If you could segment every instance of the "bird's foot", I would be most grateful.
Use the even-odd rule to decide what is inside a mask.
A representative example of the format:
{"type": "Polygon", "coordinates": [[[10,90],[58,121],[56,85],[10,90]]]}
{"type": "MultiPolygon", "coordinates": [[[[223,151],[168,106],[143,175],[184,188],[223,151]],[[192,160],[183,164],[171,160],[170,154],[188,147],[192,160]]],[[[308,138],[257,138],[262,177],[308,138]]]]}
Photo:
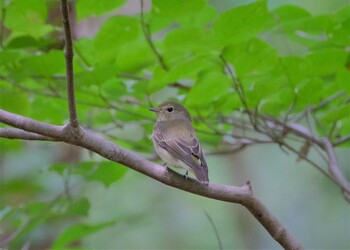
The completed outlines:
{"type": "Polygon", "coordinates": [[[188,178],[188,171],[186,171],[186,172],[183,176],[187,181],[188,178]]]}

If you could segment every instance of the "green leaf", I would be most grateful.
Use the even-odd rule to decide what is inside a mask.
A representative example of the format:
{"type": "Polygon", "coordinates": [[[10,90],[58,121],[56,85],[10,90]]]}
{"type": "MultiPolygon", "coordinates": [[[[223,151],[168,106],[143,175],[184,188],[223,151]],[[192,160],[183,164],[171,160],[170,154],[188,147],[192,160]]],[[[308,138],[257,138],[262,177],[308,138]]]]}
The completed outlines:
{"type": "Polygon", "coordinates": [[[344,89],[350,96],[350,69],[344,68],[338,71],[336,75],[336,81],[340,89],[344,89]]]}
{"type": "Polygon", "coordinates": [[[25,54],[23,51],[14,49],[7,49],[5,50],[0,50],[0,55],[1,61],[0,67],[3,65],[17,62],[19,60],[26,55],[25,54]]]}
{"type": "Polygon", "coordinates": [[[160,90],[169,84],[168,83],[166,80],[167,74],[167,72],[162,67],[158,66],[154,69],[153,76],[151,80],[147,85],[147,93],[152,93],[160,90]]]}
{"type": "Polygon", "coordinates": [[[325,83],[318,77],[314,77],[310,79],[306,79],[299,84],[296,88],[296,90],[298,98],[298,102],[301,102],[303,106],[304,107],[311,104],[317,104],[321,99],[321,95],[323,92],[325,83]]]}
{"type": "Polygon", "coordinates": [[[349,19],[350,8],[350,4],[348,4],[348,5],[338,11],[335,16],[338,22],[342,22],[348,19],[349,19]]]}
{"type": "Polygon", "coordinates": [[[9,48],[13,49],[20,48],[24,48],[37,47],[38,45],[38,40],[28,35],[23,35],[25,36],[12,37],[12,39],[8,41],[7,42],[7,49],[9,48]]]}
{"type": "Polygon", "coordinates": [[[29,56],[24,58],[20,61],[21,65],[25,70],[27,72],[31,75],[35,74],[45,76],[51,76],[55,74],[65,74],[65,61],[63,52],[58,50],[52,50],[47,53],[48,54],[43,54],[39,53],[36,55],[29,56]]]}
{"type": "Polygon", "coordinates": [[[199,11],[195,12],[190,15],[186,16],[182,16],[178,18],[177,17],[177,22],[181,24],[181,26],[186,27],[202,27],[210,25],[211,27],[212,22],[218,14],[216,8],[212,6],[208,5],[205,5],[205,7],[199,11]]]}
{"type": "MultiPolygon", "coordinates": [[[[1,151],[4,155],[5,154],[11,151],[18,152],[21,148],[22,150],[23,142],[19,140],[9,140],[6,138],[0,138],[0,153],[1,151]]],[[[1,197],[0,199],[1,201],[1,197]]]]}
{"type": "Polygon", "coordinates": [[[286,81],[287,79],[283,76],[278,76],[272,77],[269,75],[260,75],[257,77],[255,76],[251,77],[247,77],[243,79],[242,85],[244,86],[248,105],[253,110],[263,99],[270,99],[274,95],[287,86],[286,81]]]}
{"type": "Polygon", "coordinates": [[[104,84],[104,83],[112,78],[115,78],[118,73],[118,70],[117,70],[115,65],[111,64],[112,65],[97,65],[92,68],[88,71],[82,71],[76,74],[76,86],[79,87],[83,87],[100,86],[104,84]]]}
{"type": "Polygon", "coordinates": [[[74,65],[76,74],[78,72],[84,71],[86,70],[83,66],[87,67],[91,67],[91,63],[92,65],[94,61],[95,63],[94,44],[94,40],[90,38],[81,38],[78,40],[74,40],[73,46],[74,46],[75,55],[74,56],[75,63],[74,65]],[[80,63],[76,63],[77,60],[80,63]]]}
{"type": "Polygon", "coordinates": [[[99,162],[95,171],[92,172],[92,174],[87,176],[87,180],[93,181],[97,181],[102,183],[107,187],[121,179],[127,172],[127,168],[117,163],[109,161],[104,161],[106,162],[99,162]]]}
{"type": "MultiPolygon", "coordinates": [[[[211,72],[205,73],[201,75],[196,83],[191,89],[186,98],[186,106],[191,107],[204,107],[212,103],[227,92],[230,92],[231,83],[232,82],[226,75],[221,72],[213,71],[215,72],[211,72]]],[[[234,92],[232,87],[231,92],[234,92]]]]}
{"type": "Polygon", "coordinates": [[[242,104],[238,96],[235,92],[231,93],[227,93],[220,97],[217,102],[214,103],[214,110],[217,110],[219,114],[233,114],[231,113],[235,110],[239,110],[242,106],[242,104]]]}
{"type": "Polygon", "coordinates": [[[284,75],[289,79],[285,82],[290,86],[294,86],[293,87],[300,83],[306,78],[309,76],[309,64],[303,58],[295,56],[290,56],[286,57],[280,58],[278,66],[275,68],[276,72],[275,71],[276,75],[284,75]]]}
{"type": "Polygon", "coordinates": [[[108,100],[116,100],[123,95],[125,95],[127,92],[127,88],[125,84],[121,81],[115,78],[112,78],[108,80],[101,86],[101,94],[108,100]]]}
{"type": "Polygon", "coordinates": [[[28,100],[28,96],[26,93],[20,92],[20,93],[12,91],[4,91],[3,88],[0,94],[0,108],[13,113],[26,116],[28,115],[31,109],[30,104],[28,100]]]}
{"type": "Polygon", "coordinates": [[[51,171],[54,171],[61,175],[65,172],[68,167],[70,168],[70,174],[83,176],[87,181],[97,181],[103,184],[108,188],[112,183],[116,182],[122,178],[127,172],[127,168],[117,163],[110,161],[95,162],[85,161],[87,162],[82,162],[74,166],[70,166],[66,163],[59,163],[53,164],[50,168],[51,171]]]}
{"type": "Polygon", "coordinates": [[[324,49],[315,51],[311,53],[305,57],[305,61],[309,64],[308,74],[312,76],[314,75],[321,76],[326,76],[332,74],[343,68],[345,68],[348,55],[343,49],[330,48],[328,49],[324,49]]]}
{"type": "Polygon", "coordinates": [[[255,75],[257,74],[261,74],[272,69],[277,64],[278,60],[276,52],[271,46],[264,42],[255,38],[249,41],[241,43],[226,47],[223,53],[225,59],[232,63],[238,76],[241,77],[247,74],[251,74],[255,75]]]}
{"type": "Polygon", "coordinates": [[[185,27],[183,28],[175,29],[169,32],[164,41],[165,48],[169,50],[169,49],[173,50],[173,53],[177,53],[181,52],[190,54],[191,53],[206,53],[217,52],[219,55],[219,44],[212,30],[213,29],[201,28],[191,28],[185,27]]]}
{"type": "MultiPolygon", "coordinates": [[[[32,198],[38,194],[43,191],[43,187],[40,183],[33,181],[33,177],[27,176],[19,178],[14,178],[7,181],[1,183],[0,196],[4,197],[8,197],[8,198],[12,196],[18,195],[27,199],[31,199],[32,198]]],[[[21,199],[17,201],[12,201],[16,203],[20,201],[21,199]]]]}
{"type": "Polygon", "coordinates": [[[37,95],[39,96],[35,96],[34,100],[32,102],[31,118],[39,120],[43,122],[46,122],[59,125],[63,125],[65,122],[68,116],[68,110],[67,101],[63,99],[54,99],[47,97],[37,95]]]}
{"type": "Polygon", "coordinates": [[[67,210],[67,215],[74,216],[88,216],[89,211],[90,207],[90,204],[88,200],[89,199],[83,198],[82,199],[72,202],[69,203],[68,212],[67,210]]]}
{"type": "Polygon", "coordinates": [[[152,3],[152,14],[157,15],[164,17],[171,18],[175,18],[183,16],[194,15],[192,14],[200,11],[204,8],[206,4],[206,0],[190,0],[192,1],[184,0],[166,0],[168,1],[160,0],[153,0],[152,3]]]}
{"type": "Polygon", "coordinates": [[[51,247],[53,249],[61,249],[76,241],[96,232],[110,226],[114,225],[117,222],[113,220],[108,222],[96,224],[95,225],[79,224],[69,227],[58,236],[55,241],[51,247]]]}
{"type": "Polygon", "coordinates": [[[98,63],[107,64],[115,61],[117,55],[122,49],[122,47],[133,41],[138,38],[141,33],[139,20],[130,17],[122,16],[116,16],[107,20],[102,26],[100,30],[95,39],[94,45],[95,51],[95,62],[98,63]]]}
{"type": "Polygon", "coordinates": [[[124,45],[122,50],[118,54],[116,58],[117,65],[117,69],[121,72],[126,73],[134,73],[139,71],[156,62],[156,57],[146,42],[142,40],[137,40],[124,45]]]}
{"type": "Polygon", "coordinates": [[[78,0],[77,4],[76,5],[77,16],[78,20],[94,15],[100,15],[107,12],[112,11],[119,7],[120,6],[125,3],[125,0],[97,0],[99,1],[93,0],[78,0]]]}
{"type": "Polygon", "coordinates": [[[298,13],[295,19],[290,17],[292,16],[285,14],[287,15],[286,20],[283,20],[284,17],[280,17],[280,25],[274,27],[261,35],[264,39],[279,50],[282,55],[303,55],[311,50],[330,47],[334,46],[334,39],[340,39],[338,35],[333,33],[338,32],[336,27],[341,27],[340,25],[335,23],[333,18],[325,15],[321,16],[308,16],[305,12],[305,14],[298,13]]]}
{"type": "Polygon", "coordinates": [[[211,55],[205,54],[207,55],[192,57],[189,59],[176,64],[173,68],[171,68],[169,73],[167,74],[166,79],[169,82],[175,82],[182,79],[193,79],[193,80],[197,79],[197,76],[199,72],[204,71],[213,71],[218,70],[218,72],[221,68],[221,67],[218,56],[217,55],[209,54],[211,55]]]}
{"type": "Polygon", "coordinates": [[[277,116],[279,115],[288,109],[291,105],[294,99],[293,99],[295,95],[294,94],[293,90],[289,87],[285,86],[285,87],[279,90],[278,92],[272,93],[272,95],[265,99],[261,101],[260,107],[259,109],[261,113],[277,116]]]}
{"type": "Polygon", "coordinates": [[[44,35],[53,30],[53,26],[45,24],[47,17],[48,13],[46,5],[44,1],[40,0],[17,0],[15,1],[11,1],[9,5],[6,10],[6,17],[4,20],[4,25],[11,30],[15,32],[11,36],[18,36],[15,34],[27,34],[32,36],[38,38],[44,35]]]}
{"type": "Polygon", "coordinates": [[[335,109],[337,110],[330,110],[327,114],[323,116],[322,121],[326,123],[331,123],[336,122],[342,119],[350,116],[350,104],[344,104],[346,105],[339,106],[335,109]]]}
{"type": "Polygon", "coordinates": [[[258,32],[263,30],[267,23],[269,19],[269,15],[267,11],[267,5],[266,1],[256,1],[256,2],[246,5],[231,9],[221,14],[217,20],[214,25],[214,30],[223,45],[244,41],[248,40],[256,36],[258,32]]]}
{"type": "Polygon", "coordinates": [[[67,163],[55,163],[51,165],[49,169],[51,170],[49,171],[53,171],[60,175],[63,175],[64,172],[68,166],[67,163]]]}
{"type": "Polygon", "coordinates": [[[298,19],[309,17],[311,16],[310,13],[309,13],[304,9],[294,5],[284,5],[272,11],[273,14],[277,15],[280,22],[284,23],[287,21],[294,21],[298,19]]]}

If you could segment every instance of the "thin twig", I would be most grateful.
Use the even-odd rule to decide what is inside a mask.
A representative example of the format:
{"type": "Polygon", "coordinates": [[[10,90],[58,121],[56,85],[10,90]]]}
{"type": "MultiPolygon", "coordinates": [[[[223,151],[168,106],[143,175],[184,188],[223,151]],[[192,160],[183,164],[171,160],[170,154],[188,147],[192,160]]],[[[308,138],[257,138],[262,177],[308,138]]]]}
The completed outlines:
{"type": "Polygon", "coordinates": [[[350,141],[350,134],[348,135],[347,135],[336,140],[333,144],[334,147],[338,146],[349,141],[350,141]]]}
{"type": "Polygon", "coordinates": [[[234,89],[235,89],[241,102],[245,109],[246,110],[248,110],[248,108],[247,104],[245,100],[245,96],[243,87],[240,87],[240,83],[239,83],[237,78],[233,72],[229,64],[226,59],[225,59],[223,55],[221,55],[219,56],[224,65],[225,68],[232,80],[234,89]]]}
{"type": "Polygon", "coordinates": [[[336,184],[338,185],[338,184],[330,174],[321,167],[316,163],[303,155],[297,150],[288,144],[287,143],[283,142],[283,146],[285,147],[292,152],[296,154],[299,158],[304,160],[316,168],[325,176],[336,184]]]}
{"type": "MultiPolygon", "coordinates": [[[[123,109],[118,106],[111,104],[107,99],[100,95],[101,99],[107,104],[105,105],[94,103],[88,101],[80,100],[76,101],[76,103],[102,109],[115,109],[127,113],[136,117],[137,117],[149,120],[149,121],[153,121],[150,117],[144,116],[140,114],[123,109]]],[[[7,77],[0,76],[0,79],[4,79],[12,85],[19,89],[31,94],[41,96],[53,98],[63,99],[67,99],[65,97],[61,95],[57,92],[54,94],[40,92],[39,90],[33,90],[25,87],[18,83],[12,79],[7,77]]],[[[92,95],[89,91],[84,94],[88,94],[95,98],[95,95],[92,95]]]]}
{"type": "MultiPolygon", "coordinates": [[[[313,131],[311,123],[311,118],[313,118],[311,110],[311,107],[309,107],[305,110],[307,111],[306,114],[305,118],[309,131],[313,131]]],[[[324,155],[323,151],[324,151],[322,147],[319,145],[315,145],[313,148],[320,156],[325,162],[326,163],[328,164],[328,160],[326,156],[324,155]]],[[[311,146],[312,144],[309,140],[308,142],[310,145],[311,146]]]]}
{"type": "Polygon", "coordinates": [[[152,40],[149,25],[145,23],[144,16],[144,1],[142,0],[140,0],[140,4],[141,8],[140,14],[141,24],[144,35],[145,38],[148,44],[155,55],[161,67],[166,71],[168,71],[169,70],[167,65],[165,63],[163,57],[158,51],[155,46],[152,40]]]}
{"type": "Polygon", "coordinates": [[[222,250],[223,248],[221,240],[217,229],[212,219],[208,213],[204,210],[203,210],[212,227],[214,231],[219,245],[219,249],[222,250]]]}
{"type": "Polygon", "coordinates": [[[67,87],[68,102],[70,126],[73,128],[79,128],[79,123],[77,114],[75,97],[74,82],[73,59],[74,54],[73,50],[73,46],[71,30],[69,18],[68,1],[66,0],[61,0],[61,5],[62,21],[64,26],[65,40],[66,73],[67,87]]]}
{"type": "Polygon", "coordinates": [[[286,123],[287,123],[289,116],[293,110],[297,102],[297,95],[294,94],[294,97],[292,103],[289,107],[285,115],[283,120],[285,124],[286,123]]]}
{"type": "Polygon", "coordinates": [[[77,55],[78,59],[80,59],[81,63],[80,64],[84,70],[89,70],[91,68],[91,64],[90,63],[80,50],[78,46],[73,45],[73,48],[77,55]]]}
{"type": "MultiPolygon", "coordinates": [[[[223,63],[225,68],[232,80],[233,84],[233,86],[238,95],[239,98],[244,108],[245,113],[246,112],[249,110],[248,105],[245,98],[245,92],[243,86],[240,81],[234,73],[231,68],[231,67],[228,62],[222,54],[219,57],[223,63]]],[[[251,123],[255,130],[260,132],[260,129],[259,129],[257,120],[255,114],[257,114],[257,109],[256,111],[253,115],[249,112],[248,111],[248,116],[251,123]]]]}
{"type": "Polygon", "coordinates": [[[311,112],[315,112],[323,108],[338,98],[346,94],[347,93],[343,90],[342,90],[330,96],[323,100],[318,104],[306,109],[301,113],[294,118],[294,122],[299,122],[309,111],[311,112]]]}
{"type": "Polygon", "coordinates": [[[326,151],[328,155],[329,163],[328,165],[330,174],[340,183],[342,188],[343,188],[344,193],[348,193],[347,194],[343,196],[348,199],[349,203],[350,201],[350,184],[348,180],[346,179],[339,166],[337,162],[336,156],[334,150],[334,149],[328,138],[324,138],[323,140],[324,142],[326,151]]]}

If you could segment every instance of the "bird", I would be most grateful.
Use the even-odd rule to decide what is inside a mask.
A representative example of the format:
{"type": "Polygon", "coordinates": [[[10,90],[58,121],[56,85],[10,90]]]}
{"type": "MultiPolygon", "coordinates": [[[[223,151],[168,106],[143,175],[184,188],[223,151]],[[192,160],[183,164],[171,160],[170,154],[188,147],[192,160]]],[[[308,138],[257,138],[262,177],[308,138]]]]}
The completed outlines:
{"type": "Polygon", "coordinates": [[[149,108],[149,110],[155,112],[157,116],[157,119],[153,129],[152,138],[155,150],[158,155],[164,162],[164,166],[169,165],[175,167],[181,167],[187,170],[184,176],[187,180],[189,171],[193,172],[196,178],[203,184],[207,186],[209,184],[208,171],[208,167],[199,141],[192,125],[192,121],[189,113],[185,107],[178,103],[173,101],[167,101],[154,108],[149,108]]]}

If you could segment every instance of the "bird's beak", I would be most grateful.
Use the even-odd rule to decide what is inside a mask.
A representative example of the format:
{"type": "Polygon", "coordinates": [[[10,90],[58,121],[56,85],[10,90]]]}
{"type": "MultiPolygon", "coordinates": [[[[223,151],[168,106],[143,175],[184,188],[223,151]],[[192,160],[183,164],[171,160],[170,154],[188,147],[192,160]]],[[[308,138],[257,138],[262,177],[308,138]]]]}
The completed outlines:
{"type": "Polygon", "coordinates": [[[150,111],[155,112],[159,112],[159,109],[157,108],[149,108],[150,111]]]}

